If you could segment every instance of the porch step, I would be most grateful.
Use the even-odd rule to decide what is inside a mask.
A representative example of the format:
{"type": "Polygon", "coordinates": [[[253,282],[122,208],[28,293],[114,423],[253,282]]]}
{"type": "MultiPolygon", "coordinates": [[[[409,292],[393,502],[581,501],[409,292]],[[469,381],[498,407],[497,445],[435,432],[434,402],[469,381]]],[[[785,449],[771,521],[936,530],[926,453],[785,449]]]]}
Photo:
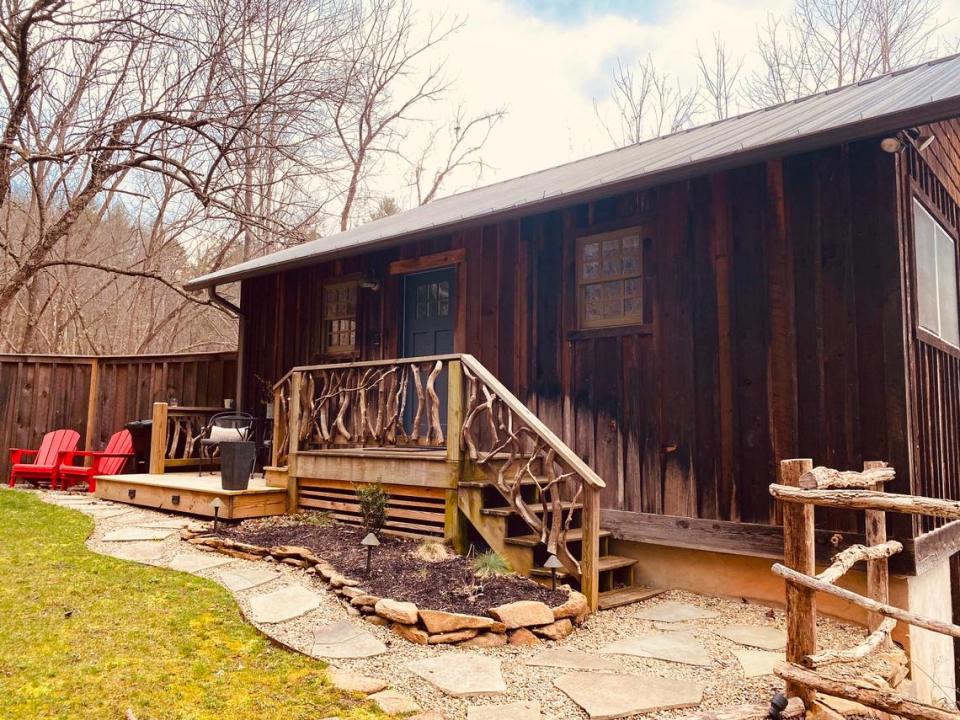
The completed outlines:
{"type": "MultiPolygon", "coordinates": [[[[599,558],[597,569],[599,573],[607,572],[633,566],[637,562],[635,559],[612,555],[604,555],[599,558]]],[[[531,575],[542,577],[551,577],[551,571],[543,568],[535,568],[531,570],[531,575]]],[[[564,569],[557,570],[557,577],[565,577],[570,574],[564,569]]]]}
{"type": "MultiPolygon", "coordinates": [[[[535,547],[541,544],[539,534],[529,534],[505,538],[505,542],[508,544],[530,547],[535,547]]],[[[582,528],[576,528],[570,530],[567,534],[566,539],[572,542],[583,540],[583,532],[582,528]]],[[[611,531],[601,529],[598,534],[599,539],[611,536],[611,531]]]]}
{"type": "Polygon", "coordinates": [[[616,589],[599,593],[599,610],[606,610],[642,601],[658,595],[666,591],[663,589],[655,589],[637,585],[631,587],[616,589]]]}
{"type": "MultiPolygon", "coordinates": [[[[506,517],[519,514],[517,510],[510,506],[505,506],[501,507],[485,508],[480,512],[487,515],[506,517]]],[[[561,502],[561,510],[566,512],[572,509],[582,509],[583,503],[561,502]]],[[[544,514],[544,508],[541,503],[530,503],[530,509],[537,514],[544,514]]],[[[547,510],[553,510],[551,505],[547,510]]]]}

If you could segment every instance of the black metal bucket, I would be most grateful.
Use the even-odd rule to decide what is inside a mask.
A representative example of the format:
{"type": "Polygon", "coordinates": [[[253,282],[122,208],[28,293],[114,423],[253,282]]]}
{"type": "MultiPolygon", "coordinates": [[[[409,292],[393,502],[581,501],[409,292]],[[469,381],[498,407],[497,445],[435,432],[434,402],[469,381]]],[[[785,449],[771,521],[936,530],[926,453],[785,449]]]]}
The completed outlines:
{"type": "Polygon", "coordinates": [[[253,470],[256,454],[256,443],[248,441],[239,441],[235,442],[219,442],[221,481],[222,488],[226,490],[244,490],[248,488],[250,478],[253,470]]]}

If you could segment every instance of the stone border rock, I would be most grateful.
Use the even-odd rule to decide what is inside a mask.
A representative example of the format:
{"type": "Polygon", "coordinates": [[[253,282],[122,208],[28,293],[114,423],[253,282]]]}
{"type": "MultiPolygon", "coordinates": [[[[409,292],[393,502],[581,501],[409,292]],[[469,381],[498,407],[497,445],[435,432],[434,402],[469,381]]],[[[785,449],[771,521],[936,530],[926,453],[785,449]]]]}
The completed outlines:
{"type": "Polygon", "coordinates": [[[586,596],[570,589],[568,599],[560,605],[551,607],[540,601],[517,601],[488,609],[487,616],[473,615],[419,608],[414,603],[379,597],[365,590],[360,581],[342,574],[331,564],[307,548],[299,546],[262,547],[211,535],[208,523],[193,523],[181,531],[181,537],[192,544],[206,547],[232,557],[289,564],[324,579],[330,590],[337,594],[349,614],[361,616],[375,625],[388,626],[399,636],[410,642],[422,645],[448,644],[468,648],[487,648],[505,645],[536,645],[540,639],[561,640],[568,636],[589,617],[590,612],[586,596]]]}

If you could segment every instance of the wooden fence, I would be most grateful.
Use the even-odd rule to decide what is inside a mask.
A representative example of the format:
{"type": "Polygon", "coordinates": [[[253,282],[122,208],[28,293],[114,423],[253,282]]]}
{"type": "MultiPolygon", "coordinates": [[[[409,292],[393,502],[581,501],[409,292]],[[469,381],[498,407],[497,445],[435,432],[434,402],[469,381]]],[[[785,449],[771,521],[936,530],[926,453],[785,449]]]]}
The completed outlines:
{"type": "Polygon", "coordinates": [[[224,399],[236,397],[237,352],[218,352],[175,355],[105,356],[0,355],[0,478],[8,478],[9,447],[36,447],[42,435],[50,429],[65,427],[79,431],[86,448],[101,448],[111,434],[131,420],[150,418],[155,400],[194,406],[223,406],[224,399]]]}
{"type": "Polygon", "coordinates": [[[881,462],[866,463],[862,472],[843,472],[821,467],[813,468],[811,459],[782,460],[779,484],[770,485],[770,494],[784,504],[784,564],[774,564],[772,572],[786,581],[787,646],[786,661],[775,668],[775,673],[787,683],[787,694],[802,699],[808,711],[813,709],[818,691],[849,700],[910,720],[960,720],[958,711],[921,703],[891,689],[881,689],[862,683],[830,677],[817,670],[826,666],[859,661],[876,652],[892,649],[892,633],[898,621],[960,639],[960,626],[914,613],[889,604],[889,558],[903,550],[902,543],[886,539],[886,511],[952,520],[960,519],[960,502],[884,492],[884,484],[894,479],[894,470],[881,462]],[[831,566],[816,575],[814,548],[814,506],[866,511],[865,544],[851,546],[836,555],[831,566]],[[826,593],[867,610],[870,634],[853,648],[817,650],[816,592],[826,593]],[[867,596],[835,586],[836,582],[859,562],[867,563],[867,596]]]}

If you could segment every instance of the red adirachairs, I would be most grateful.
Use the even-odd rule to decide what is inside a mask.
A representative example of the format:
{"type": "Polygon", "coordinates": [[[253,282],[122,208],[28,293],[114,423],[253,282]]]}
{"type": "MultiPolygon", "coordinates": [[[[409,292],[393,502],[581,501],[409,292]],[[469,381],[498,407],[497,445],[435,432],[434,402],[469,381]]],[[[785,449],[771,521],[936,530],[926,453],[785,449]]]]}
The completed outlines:
{"type": "Polygon", "coordinates": [[[59,458],[62,452],[75,450],[80,440],[79,433],[73,430],[62,429],[50,432],[43,436],[39,449],[35,450],[15,448],[10,448],[11,471],[9,485],[13,487],[18,479],[25,479],[37,486],[41,480],[48,480],[52,488],[56,487],[59,458]],[[34,456],[33,462],[22,462],[25,456],[34,456]]]}
{"type": "Polygon", "coordinates": [[[103,451],[87,451],[69,450],[61,453],[58,474],[60,489],[65,490],[81,481],[86,482],[89,493],[96,490],[96,476],[120,474],[127,460],[133,456],[133,446],[131,434],[128,430],[122,430],[112,435],[103,451]],[[77,458],[93,457],[92,464],[88,467],[76,464],[77,458]]]}

